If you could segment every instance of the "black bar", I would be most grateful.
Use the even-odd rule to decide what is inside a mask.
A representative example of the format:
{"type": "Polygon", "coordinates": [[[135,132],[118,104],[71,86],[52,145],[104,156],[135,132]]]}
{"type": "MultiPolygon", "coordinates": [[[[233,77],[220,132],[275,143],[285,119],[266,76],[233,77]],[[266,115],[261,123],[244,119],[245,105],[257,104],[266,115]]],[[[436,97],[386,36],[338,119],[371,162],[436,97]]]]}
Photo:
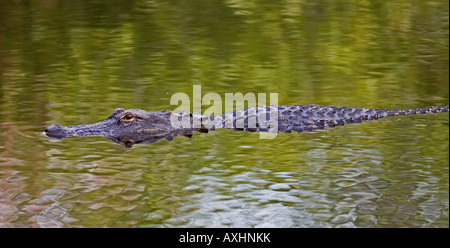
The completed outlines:
{"type": "Polygon", "coordinates": [[[370,245],[392,246],[397,245],[401,246],[425,244],[427,248],[444,244],[448,233],[448,229],[411,229],[407,228],[401,229],[311,229],[295,228],[291,229],[279,228],[228,228],[182,228],[152,229],[140,228],[118,229],[111,228],[99,229],[82,228],[66,229],[12,229],[0,229],[0,233],[5,242],[21,243],[25,242],[36,245],[45,244],[58,244],[58,246],[77,245],[84,247],[94,245],[104,247],[109,244],[131,247],[161,247],[165,248],[184,247],[292,247],[333,246],[355,246],[362,247],[370,245]]]}

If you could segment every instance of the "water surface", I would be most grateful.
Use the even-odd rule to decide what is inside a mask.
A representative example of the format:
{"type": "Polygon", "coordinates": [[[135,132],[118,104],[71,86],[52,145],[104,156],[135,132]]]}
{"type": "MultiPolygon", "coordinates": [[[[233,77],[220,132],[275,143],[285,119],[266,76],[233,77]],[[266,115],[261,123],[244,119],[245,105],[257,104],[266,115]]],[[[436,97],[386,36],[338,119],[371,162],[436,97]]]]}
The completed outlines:
{"type": "Polygon", "coordinates": [[[449,6],[447,1],[281,1],[140,1],[1,1],[0,9],[0,226],[5,227],[449,227],[449,113],[394,117],[311,132],[280,134],[274,140],[260,140],[258,134],[220,130],[206,134],[195,134],[192,139],[182,137],[127,149],[101,137],[74,137],[58,141],[48,139],[42,133],[46,126],[94,123],[105,119],[117,107],[153,110],[176,109],[168,102],[174,93],[181,92],[191,95],[194,83],[202,86],[202,93],[278,93],[280,104],[312,104],[377,108],[409,108],[449,104],[448,24],[449,6]]]}

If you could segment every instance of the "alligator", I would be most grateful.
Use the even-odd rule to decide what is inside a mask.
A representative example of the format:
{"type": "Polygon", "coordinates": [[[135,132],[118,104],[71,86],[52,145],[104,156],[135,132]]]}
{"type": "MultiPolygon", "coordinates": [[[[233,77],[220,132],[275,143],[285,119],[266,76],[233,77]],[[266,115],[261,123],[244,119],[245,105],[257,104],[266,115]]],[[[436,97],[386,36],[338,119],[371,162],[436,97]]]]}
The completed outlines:
{"type": "Polygon", "coordinates": [[[273,106],[250,107],[244,110],[237,110],[232,113],[225,113],[221,115],[210,115],[206,116],[196,113],[187,113],[183,111],[176,113],[170,111],[152,112],[139,109],[128,109],[118,108],[105,120],[97,123],[85,125],[70,125],[66,126],[52,125],[46,128],[44,133],[51,139],[62,139],[73,136],[104,136],[125,147],[130,148],[135,144],[150,144],[162,139],[171,140],[177,136],[184,136],[191,138],[194,132],[206,133],[217,128],[233,129],[237,131],[284,133],[309,131],[348,124],[371,120],[375,120],[390,116],[412,114],[421,114],[443,112],[449,112],[449,105],[443,107],[439,106],[400,110],[376,109],[310,105],[273,106]]]}

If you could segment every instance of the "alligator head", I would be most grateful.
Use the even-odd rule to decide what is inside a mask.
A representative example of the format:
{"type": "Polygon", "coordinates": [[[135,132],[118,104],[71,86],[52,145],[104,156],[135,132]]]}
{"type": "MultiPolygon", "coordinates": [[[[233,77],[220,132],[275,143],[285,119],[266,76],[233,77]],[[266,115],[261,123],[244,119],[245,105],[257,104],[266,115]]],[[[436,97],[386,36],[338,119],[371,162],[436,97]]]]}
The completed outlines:
{"type": "Polygon", "coordinates": [[[172,112],[168,112],[164,110],[160,112],[151,112],[138,109],[132,109],[126,110],[118,108],[105,120],[97,123],[86,125],[72,125],[66,126],[56,125],[52,125],[46,128],[45,133],[49,138],[56,139],[62,139],[73,136],[101,136],[106,137],[117,143],[129,148],[138,143],[145,144],[150,144],[162,139],[166,139],[170,141],[176,136],[183,135],[190,138],[194,130],[189,128],[174,128],[171,124],[170,119],[172,112]]]}

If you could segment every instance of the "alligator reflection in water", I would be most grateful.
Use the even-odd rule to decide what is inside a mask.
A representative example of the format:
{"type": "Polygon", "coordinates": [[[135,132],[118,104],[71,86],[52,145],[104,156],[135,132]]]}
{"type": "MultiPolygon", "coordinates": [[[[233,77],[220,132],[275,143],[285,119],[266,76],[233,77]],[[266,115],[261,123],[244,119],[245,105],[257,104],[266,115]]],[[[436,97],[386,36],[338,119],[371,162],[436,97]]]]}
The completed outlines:
{"type": "Polygon", "coordinates": [[[197,113],[191,114],[183,112],[175,113],[165,111],[157,112],[151,112],[138,109],[125,110],[121,108],[116,109],[106,120],[93,124],[71,126],[52,125],[46,128],[45,133],[51,139],[62,139],[73,136],[103,136],[130,149],[135,144],[150,144],[162,139],[172,140],[176,136],[192,137],[193,132],[201,132],[205,133],[216,128],[227,128],[239,131],[245,130],[249,132],[283,132],[288,133],[292,131],[300,132],[353,123],[361,122],[367,120],[374,120],[389,116],[410,114],[448,112],[449,106],[442,107],[440,106],[401,110],[397,110],[338,107],[328,107],[312,105],[307,106],[299,105],[292,106],[250,107],[245,110],[238,110],[232,113],[226,113],[220,116],[216,115],[204,116],[197,113]],[[171,119],[188,121],[178,127],[171,124],[171,119]],[[200,120],[200,127],[192,125],[200,120]],[[274,112],[275,116],[271,116],[274,112]]]}

